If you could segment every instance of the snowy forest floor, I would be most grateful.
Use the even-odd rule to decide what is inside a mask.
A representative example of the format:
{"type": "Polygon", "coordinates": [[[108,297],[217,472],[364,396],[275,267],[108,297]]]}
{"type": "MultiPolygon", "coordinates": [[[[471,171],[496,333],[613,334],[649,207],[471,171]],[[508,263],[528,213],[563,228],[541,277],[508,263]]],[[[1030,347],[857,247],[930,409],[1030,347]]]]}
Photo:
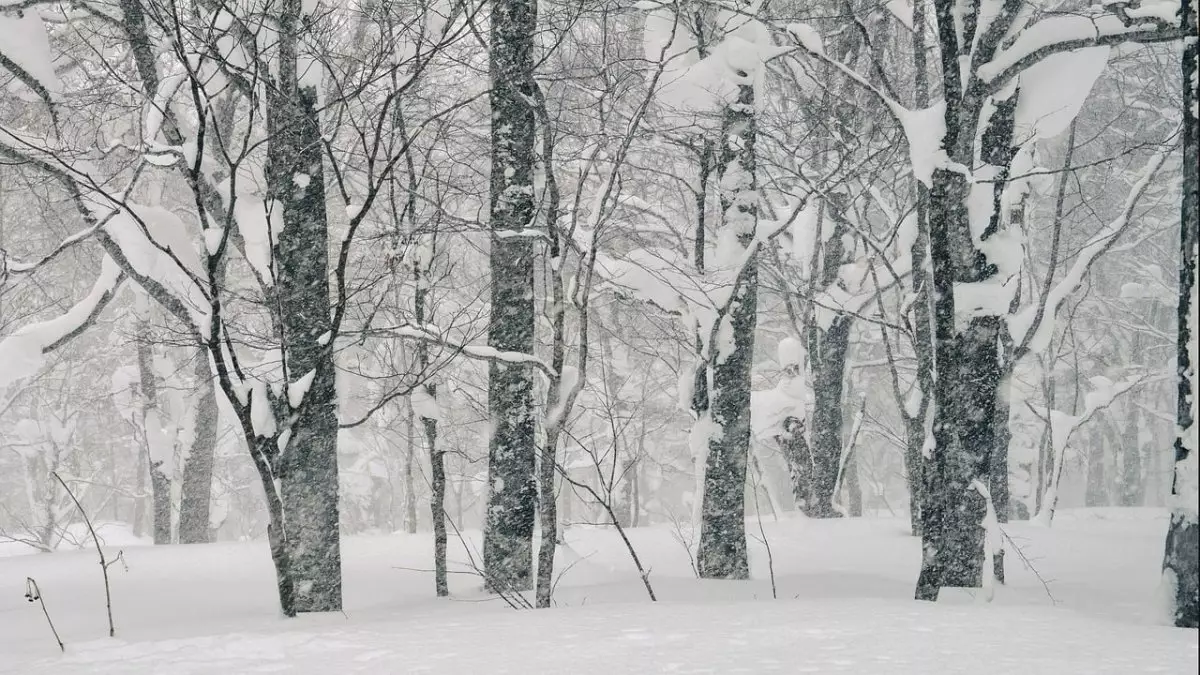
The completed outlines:
{"type": "MultiPolygon", "coordinates": [[[[124,561],[110,568],[117,638],[108,639],[102,583],[94,550],[0,557],[0,673],[71,675],[75,673],[489,673],[844,673],[1097,674],[1196,673],[1199,660],[1196,633],[1163,626],[1158,601],[1165,512],[1152,509],[1061,510],[1051,530],[1023,522],[1004,527],[1047,583],[1055,601],[1008,543],[1008,581],[988,604],[976,593],[948,590],[936,606],[910,600],[919,564],[919,545],[899,518],[822,521],[790,519],[763,522],[773,556],[779,600],[772,599],[765,548],[751,539],[753,582],[715,582],[694,580],[686,550],[669,526],[629,530],[661,602],[650,603],[617,533],[608,529],[571,527],[559,552],[559,569],[566,569],[556,593],[557,609],[518,612],[482,593],[478,576],[451,573],[451,600],[433,598],[430,535],[354,536],[343,540],[345,614],[282,619],[278,613],[271,564],[265,542],[160,547],[121,545],[124,561]],[[67,650],[61,656],[39,608],[24,599],[26,576],[35,577],[67,650]]],[[[451,570],[466,571],[464,546],[451,539],[451,570]]],[[[478,532],[467,535],[477,552],[478,532]]]]}

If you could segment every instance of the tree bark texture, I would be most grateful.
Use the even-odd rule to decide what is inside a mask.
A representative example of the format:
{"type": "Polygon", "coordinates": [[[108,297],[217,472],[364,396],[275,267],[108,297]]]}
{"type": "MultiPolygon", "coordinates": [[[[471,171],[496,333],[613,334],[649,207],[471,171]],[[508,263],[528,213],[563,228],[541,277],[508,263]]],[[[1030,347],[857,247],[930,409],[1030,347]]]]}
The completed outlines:
{"type": "MultiPolygon", "coordinates": [[[[740,270],[735,290],[726,314],[717,320],[729,322],[732,345],[710,344],[712,389],[709,393],[709,412],[712,423],[708,441],[697,565],[701,578],[746,579],[749,575],[745,526],[745,482],[751,439],[751,375],[757,318],[757,253],[740,270]]],[[[755,96],[752,84],[740,84],[736,103],[724,110],[721,148],[718,167],[724,228],[731,228],[738,243],[744,249],[752,245],[757,223],[757,196],[755,172],[756,121],[754,116],[755,96]]]]}
{"type": "Polygon", "coordinates": [[[1176,627],[1200,628],[1200,525],[1197,521],[1197,459],[1195,455],[1198,450],[1196,421],[1197,407],[1195,385],[1197,353],[1197,337],[1194,333],[1198,252],[1200,245],[1200,171],[1195,160],[1200,153],[1200,121],[1197,114],[1200,84],[1197,26],[1197,8],[1194,0],[1183,0],[1179,16],[1192,33],[1185,40],[1182,62],[1183,80],[1183,187],[1182,191],[1177,348],[1178,368],[1177,435],[1174,443],[1176,467],[1172,488],[1173,506],[1168,531],[1163,565],[1165,578],[1172,593],[1173,617],[1176,627]]]}
{"type": "Polygon", "coordinates": [[[212,489],[212,477],[218,433],[218,414],[216,392],[206,350],[198,350],[195,355],[194,372],[197,387],[194,413],[194,438],[184,467],[179,522],[179,542],[183,544],[207,543],[211,540],[210,525],[210,509],[212,489]]]}
{"type": "MultiPolygon", "coordinates": [[[[835,317],[827,330],[811,324],[808,333],[810,379],[814,396],[811,433],[812,491],[806,514],[817,518],[832,518],[841,515],[834,508],[835,492],[843,445],[843,409],[845,369],[852,318],[841,314],[835,317]]],[[[835,273],[842,259],[840,243],[836,248],[837,257],[829,263],[835,273]]],[[[832,238],[840,239],[836,234],[832,238]]]]}
{"type": "Polygon", "coordinates": [[[276,275],[274,295],[288,382],[294,382],[311,372],[315,373],[300,408],[295,410],[290,439],[278,455],[277,470],[284,519],[282,541],[286,550],[297,612],[341,611],[342,603],[337,446],[338,419],[331,340],[320,339],[332,329],[329,280],[328,233],[321,135],[316,88],[300,82],[297,73],[301,10],[299,0],[286,0],[279,16],[278,84],[268,95],[267,183],[273,207],[281,212],[282,227],[274,252],[276,275]]]}
{"type": "Polygon", "coordinates": [[[164,422],[159,404],[157,380],[154,368],[151,337],[144,321],[139,321],[139,326],[136,345],[136,353],[142,408],[142,418],[144,438],[147,449],[148,466],[151,488],[153,539],[156,545],[170,544],[172,540],[171,519],[171,480],[163,469],[165,462],[164,453],[173,452],[175,448],[155,447],[163,441],[162,426],[164,422]]]}
{"type": "MultiPolygon", "coordinates": [[[[980,487],[989,492],[993,476],[1008,470],[995,464],[998,394],[1004,379],[1002,344],[1005,335],[1006,317],[993,314],[956,317],[955,289],[961,285],[997,280],[999,271],[975,245],[975,237],[985,241],[1001,230],[1000,201],[1013,151],[1013,129],[1017,92],[1004,99],[992,99],[973,70],[961,71],[959,38],[955,21],[956,4],[951,0],[935,0],[942,66],[946,132],[942,142],[951,161],[964,166],[989,166],[997,168],[991,217],[983,232],[974,234],[967,205],[972,186],[964,173],[940,166],[933,171],[930,188],[930,245],[934,294],[933,309],[936,372],[934,426],[935,448],[924,469],[924,484],[922,565],[915,595],[920,600],[936,600],[941,587],[979,587],[982,583],[986,502],[980,487]],[[977,145],[976,129],[984,129],[977,145]]],[[[975,51],[973,58],[985,59],[996,49],[1002,36],[990,31],[982,38],[990,43],[974,45],[974,21],[963,26],[966,51],[975,51]]]]}
{"type": "MultiPolygon", "coordinates": [[[[532,587],[533,541],[537,504],[535,427],[532,396],[533,382],[529,366],[493,360],[489,365],[488,397],[491,432],[489,443],[489,493],[485,524],[483,558],[487,586],[497,591],[522,590],[532,587]]],[[[535,215],[533,179],[536,115],[531,105],[534,95],[533,54],[538,4],[532,0],[498,0],[492,2],[490,34],[491,132],[490,227],[494,234],[519,232],[531,227],[535,215]]],[[[488,345],[501,351],[531,354],[534,349],[535,308],[534,299],[534,247],[528,236],[493,236],[490,252],[491,286],[491,313],[488,332],[488,345]]]]}

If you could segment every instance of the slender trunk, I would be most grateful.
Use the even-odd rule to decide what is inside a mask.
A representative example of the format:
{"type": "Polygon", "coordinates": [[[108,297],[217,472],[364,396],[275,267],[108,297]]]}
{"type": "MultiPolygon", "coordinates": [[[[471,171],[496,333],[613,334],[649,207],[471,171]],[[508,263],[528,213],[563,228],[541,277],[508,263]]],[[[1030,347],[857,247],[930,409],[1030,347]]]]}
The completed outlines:
{"type": "MultiPolygon", "coordinates": [[[[445,503],[447,486],[444,453],[438,446],[438,419],[421,415],[421,422],[429,454],[431,470],[430,485],[430,506],[434,545],[435,590],[438,597],[448,597],[447,539],[445,503]]],[[[418,325],[424,325],[433,319],[432,312],[427,309],[429,291],[428,268],[422,269],[419,263],[414,265],[414,275],[417,281],[414,299],[414,315],[418,325]]],[[[419,371],[425,374],[430,364],[428,345],[422,342],[417,345],[417,360],[419,371]]],[[[436,402],[437,386],[428,382],[424,386],[428,397],[436,402]]],[[[432,265],[432,255],[428,263],[432,265]]]]}
{"type": "MultiPolygon", "coordinates": [[[[1140,408],[1131,394],[1129,403],[1130,409],[1125,422],[1121,442],[1118,447],[1118,457],[1120,464],[1118,478],[1117,495],[1118,503],[1122,506],[1141,506],[1144,501],[1144,470],[1142,464],[1141,431],[1143,422],[1140,408]]],[[[1141,365],[1143,348],[1142,331],[1136,331],[1133,337],[1129,352],[1135,363],[1141,365]]],[[[1156,312],[1151,308],[1149,322],[1153,326],[1156,312]]]]}
{"type": "MultiPolygon", "coordinates": [[[[993,445],[989,460],[988,489],[997,521],[1002,524],[1009,522],[1012,509],[1009,475],[1009,446],[1012,438],[1009,423],[1011,411],[1010,399],[1011,379],[1014,367],[1014,346],[1006,321],[999,324],[999,375],[993,413],[993,445]]],[[[993,577],[1001,583],[1005,581],[1004,548],[1000,547],[993,555],[993,577]]],[[[1008,314],[1013,314],[1018,306],[1015,296],[1008,314]]]]}
{"type": "Polygon", "coordinates": [[[843,470],[847,496],[847,503],[848,515],[852,517],[861,517],[863,513],[863,496],[858,469],[859,451],[852,446],[847,452],[847,458],[843,470]]]}
{"type": "Polygon", "coordinates": [[[643,459],[645,455],[645,444],[647,432],[646,422],[643,416],[640,426],[636,452],[629,478],[631,482],[630,499],[631,527],[639,527],[641,523],[642,498],[641,493],[641,475],[644,464],[643,459]]]}
{"type": "Polygon", "coordinates": [[[1176,627],[1200,627],[1200,525],[1197,521],[1198,476],[1197,403],[1194,383],[1198,358],[1197,337],[1194,333],[1198,252],[1200,245],[1200,172],[1194,159],[1200,152],[1200,121],[1196,107],[1200,101],[1200,57],[1198,53],[1197,10],[1193,0],[1182,0],[1179,14],[1184,24],[1191,27],[1192,33],[1185,41],[1182,60],[1183,82],[1183,138],[1182,151],[1184,159],[1181,221],[1177,356],[1178,364],[1177,433],[1174,444],[1176,461],[1172,492],[1173,505],[1166,541],[1163,567],[1168,589],[1173,592],[1173,617],[1176,627]]]}
{"type": "Polygon", "coordinates": [[[148,451],[147,458],[151,487],[154,544],[159,545],[171,543],[171,490],[170,479],[164,469],[168,454],[175,449],[166,447],[163,431],[164,422],[158,401],[157,390],[157,380],[154,369],[152,339],[145,321],[139,320],[136,341],[136,352],[142,407],[142,426],[148,451]]]}
{"type": "Polygon", "coordinates": [[[194,439],[184,467],[179,523],[179,542],[183,544],[210,542],[210,509],[214,460],[218,431],[218,414],[216,392],[206,350],[198,350],[195,356],[194,373],[197,386],[194,415],[194,439]]]}
{"type": "MultiPolygon", "coordinates": [[[[914,410],[906,410],[906,441],[905,464],[908,477],[909,495],[910,525],[913,536],[922,536],[923,528],[922,510],[925,497],[925,462],[924,453],[932,427],[934,385],[934,357],[935,345],[933,336],[930,256],[929,189],[924,183],[916,180],[916,198],[915,202],[916,236],[911,247],[913,304],[912,308],[914,332],[913,347],[917,363],[916,391],[911,394],[919,397],[914,410]]],[[[926,50],[926,2],[913,2],[913,39],[914,109],[923,109],[929,106],[929,89],[926,50]]]]}
{"type": "Polygon", "coordinates": [[[146,535],[146,505],[147,501],[146,486],[147,471],[149,466],[149,457],[144,437],[142,442],[138,444],[136,455],[136,479],[133,503],[132,530],[135,536],[142,537],[146,535]]]}
{"type": "MultiPolygon", "coordinates": [[[[489,443],[489,491],[483,547],[484,570],[489,588],[503,592],[527,589],[532,585],[533,543],[537,506],[536,459],[537,455],[532,395],[533,381],[529,366],[493,360],[489,365],[488,397],[491,432],[489,443]]],[[[492,4],[490,33],[491,121],[490,228],[495,233],[521,232],[532,226],[535,214],[533,178],[536,117],[530,103],[534,98],[533,55],[538,4],[532,0],[498,0],[492,4]]],[[[490,249],[491,299],[488,345],[498,350],[531,354],[534,349],[535,314],[534,295],[534,249],[531,239],[521,236],[493,236],[490,249]]]]}
{"type": "Polygon", "coordinates": [[[1110,505],[1107,488],[1106,461],[1107,449],[1112,444],[1115,448],[1116,443],[1111,443],[1112,432],[1108,424],[1103,424],[1098,431],[1094,426],[1088,435],[1085,498],[1085,507],[1098,507],[1110,505]]]}
{"type": "Polygon", "coordinates": [[[550,606],[553,589],[553,571],[555,554],[558,541],[558,524],[557,497],[554,492],[556,450],[559,440],[559,431],[557,427],[547,430],[545,445],[542,450],[539,466],[539,483],[542,489],[539,502],[539,521],[541,525],[537,570],[535,606],[539,608],[546,608],[550,606]]]}
{"type": "Polygon", "coordinates": [[[406,532],[410,534],[415,534],[417,530],[417,503],[415,491],[416,449],[416,440],[414,432],[415,415],[410,397],[406,397],[404,404],[405,445],[404,466],[404,502],[403,525],[406,532]]]}
{"type": "MultiPolygon", "coordinates": [[[[707,445],[700,536],[697,553],[697,565],[701,578],[746,579],[749,575],[745,526],[745,482],[751,439],[750,400],[758,289],[757,254],[753,254],[739,273],[733,297],[727,312],[717,320],[728,326],[728,331],[713,331],[732,335],[732,344],[710,344],[712,390],[709,394],[709,413],[712,423],[707,445]]],[[[757,225],[757,186],[755,172],[755,144],[756,140],[755,97],[753,85],[738,85],[738,101],[724,111],[721,152],[718,163],[723,218],[722,227],[729,229],[742,249],[751,246],[757,225]]]]}
{"type": "Polygon", "coordinates": [[[1043,396],[1045,400],[1045,411],[1047,421],[1044,426],[1039,449],[1037,475],[1037,481],[1035,487],[1035,513],[1041,513],[1050,487],[1053,482],[1054,469],[1056,462],[1055,453],[1052,440],[1053,436],[1052,419],[1049,415],[1056,405],[1057,395],[1057,387],[1052,370],[1043,363],[1043,396]]]}
{"type": "Polygon", "coordinates": [[[922,475],[924,460],[922,454],[926,439],[924,419],[919,418],[907,418],[905,422],[905,452],[904,459],[909,495],[909,508],[910,530],[912,536],[921,536],[922,529],[921,508],[923,489],[921,474],[922,475]]]}

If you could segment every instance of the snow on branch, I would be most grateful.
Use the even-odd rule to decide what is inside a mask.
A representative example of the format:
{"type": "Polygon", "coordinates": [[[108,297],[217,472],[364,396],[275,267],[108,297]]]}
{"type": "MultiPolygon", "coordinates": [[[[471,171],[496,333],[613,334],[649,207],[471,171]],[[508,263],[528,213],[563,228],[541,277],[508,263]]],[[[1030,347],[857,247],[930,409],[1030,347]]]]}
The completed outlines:
{"type": "Polygon", "coordinates": [[[54,103],[62,87],[55,71],[48,38],[44,24],[36,12],[3,7],[0,11],[0,69],[6,70],[48,104],[54,103]]]}
{"type": "Polygon", "coordinates": [[[1073,435],[1098,412],[1109,407],[1121,396],[1144,382],[1146,378],[1143,374],[1127,378],[1120,382],[1113,382],[1104,376],[1096,376],[1090,379],[1094,389],[1084,396],[1084,410],[1075,416],[1056,410],[1049,411],[1049,419],[1051,430],[1051,444],[1056,464],[1052,482],[1043,500],[1043,507],[1036,517],[1037,522],[1048,527],[1052,521],[1057,502],[1058,488],[1065,463],[1066,448],[1073,435]]]}
{"type": "Polygon", "coordinates": [[[23,262],[7,258],[4,251],[0,248],[0,280],[7,274],[30,274],[53,260],[61,254],[75,245],[89,239],[103,226],[103,222],[92,225],[63,239],[54,249],[33,261],[23,262]]]}
{"type": "Polygon", "coordinates": [[[19,380],[34,376],[45,364],[45,355],[66,344],[92,324],[113,298],[126,276],[111,257],[105,256],[102,262],[100,273],[88,294],[60,316],[25,326],[0,341],[0,386],[7,386],[19,380]]]}
{"type": "MultiPolygon", "coordinates": [[[[1009,317],[1009,326],[1013,341],[1018,347],[1014,353],[1014,358],[1020,358],[1030,352],[1040,352],[1046,348],[1054,334],[1057,312],[1065,300],[1080,287],[1095,261],[1109,251],[1129,226],[1132,214],[1165,161],[1177,149],[1177,144],[1166,144],[1149,159],[1129,193],[1119,215],[1089,240],[1080,250],[1074,263],[1063,279],[1044,295],[1041,301],[1009,317]]],[[[1178,128],[1171,136],[1178,138],[1180,133],[1178,128]]]]}
{"type": "Polygon", "coordinates": [[[901,104],[874,85],[856,71],[826,54],[815,29],[805,23],[787,25],[787,31],[807,54],[831,66],[879,99],[903,130],[908,146],[914,176],[929,187],[934,169],[949,162],[942,144],[942,140],[945,135],[945,101],[939,101],[930,107],[919,110],[912,110],[901,104]]]}
{"type": "Polygon", "coordinates": [[[1056,14],[1040,20],[1022,30],[1011,43],[1001,50],[988,62],[977,69],[978,78],[996,88],[1002,87],[1018,73],[1052,55],[1077,49],[1130,42],[1155,42],[1177,40],[1188,34],[1188,29],[1179,26],[1179,0],[1151,0],[1143,3],[1141,9],[1116,12],[1097,7],[1075,13],[1056,14]]]}
{"type": "Polygon", "coordinates": [[[553,374],[550,365],[536,355],[521,352],[503,351],[489,346],[463,344],[445,336],[434,326],[418,326],[409,324],[392,328],[385,331],[399,337],[418,340],[450,348],[462,355],[472,359],[507,363],[517,365],[530,365],[548,377],[553,374]]]}

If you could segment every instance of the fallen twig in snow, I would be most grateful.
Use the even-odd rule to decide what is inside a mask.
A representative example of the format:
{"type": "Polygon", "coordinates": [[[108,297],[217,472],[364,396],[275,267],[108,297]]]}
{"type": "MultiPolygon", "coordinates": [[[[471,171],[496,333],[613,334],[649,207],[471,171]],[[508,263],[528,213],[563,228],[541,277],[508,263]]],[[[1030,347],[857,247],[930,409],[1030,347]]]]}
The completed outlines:
{"type": "Polygon", "coordinates": [[[37,583],[32,577],[27,577],[26,584],[27,590],[25,596],[29,603],[35,602],[35,600],[39,602],[57,643],[61,651],[65,653],[65,646],[58,634],[49,614],[37,583]]]}
{"type": "Polygon", "coordinates": [[[1031,571],[1043,587],[1047,596],[1055,606],[1060,602],[1053,596],[1048,583],[1024,553],[1020,547],[1008,533],[1003,528],[998,526],[997,528],[1005,539],[1008,541],[1023,563],[1026,568],[1031,571]]]}

